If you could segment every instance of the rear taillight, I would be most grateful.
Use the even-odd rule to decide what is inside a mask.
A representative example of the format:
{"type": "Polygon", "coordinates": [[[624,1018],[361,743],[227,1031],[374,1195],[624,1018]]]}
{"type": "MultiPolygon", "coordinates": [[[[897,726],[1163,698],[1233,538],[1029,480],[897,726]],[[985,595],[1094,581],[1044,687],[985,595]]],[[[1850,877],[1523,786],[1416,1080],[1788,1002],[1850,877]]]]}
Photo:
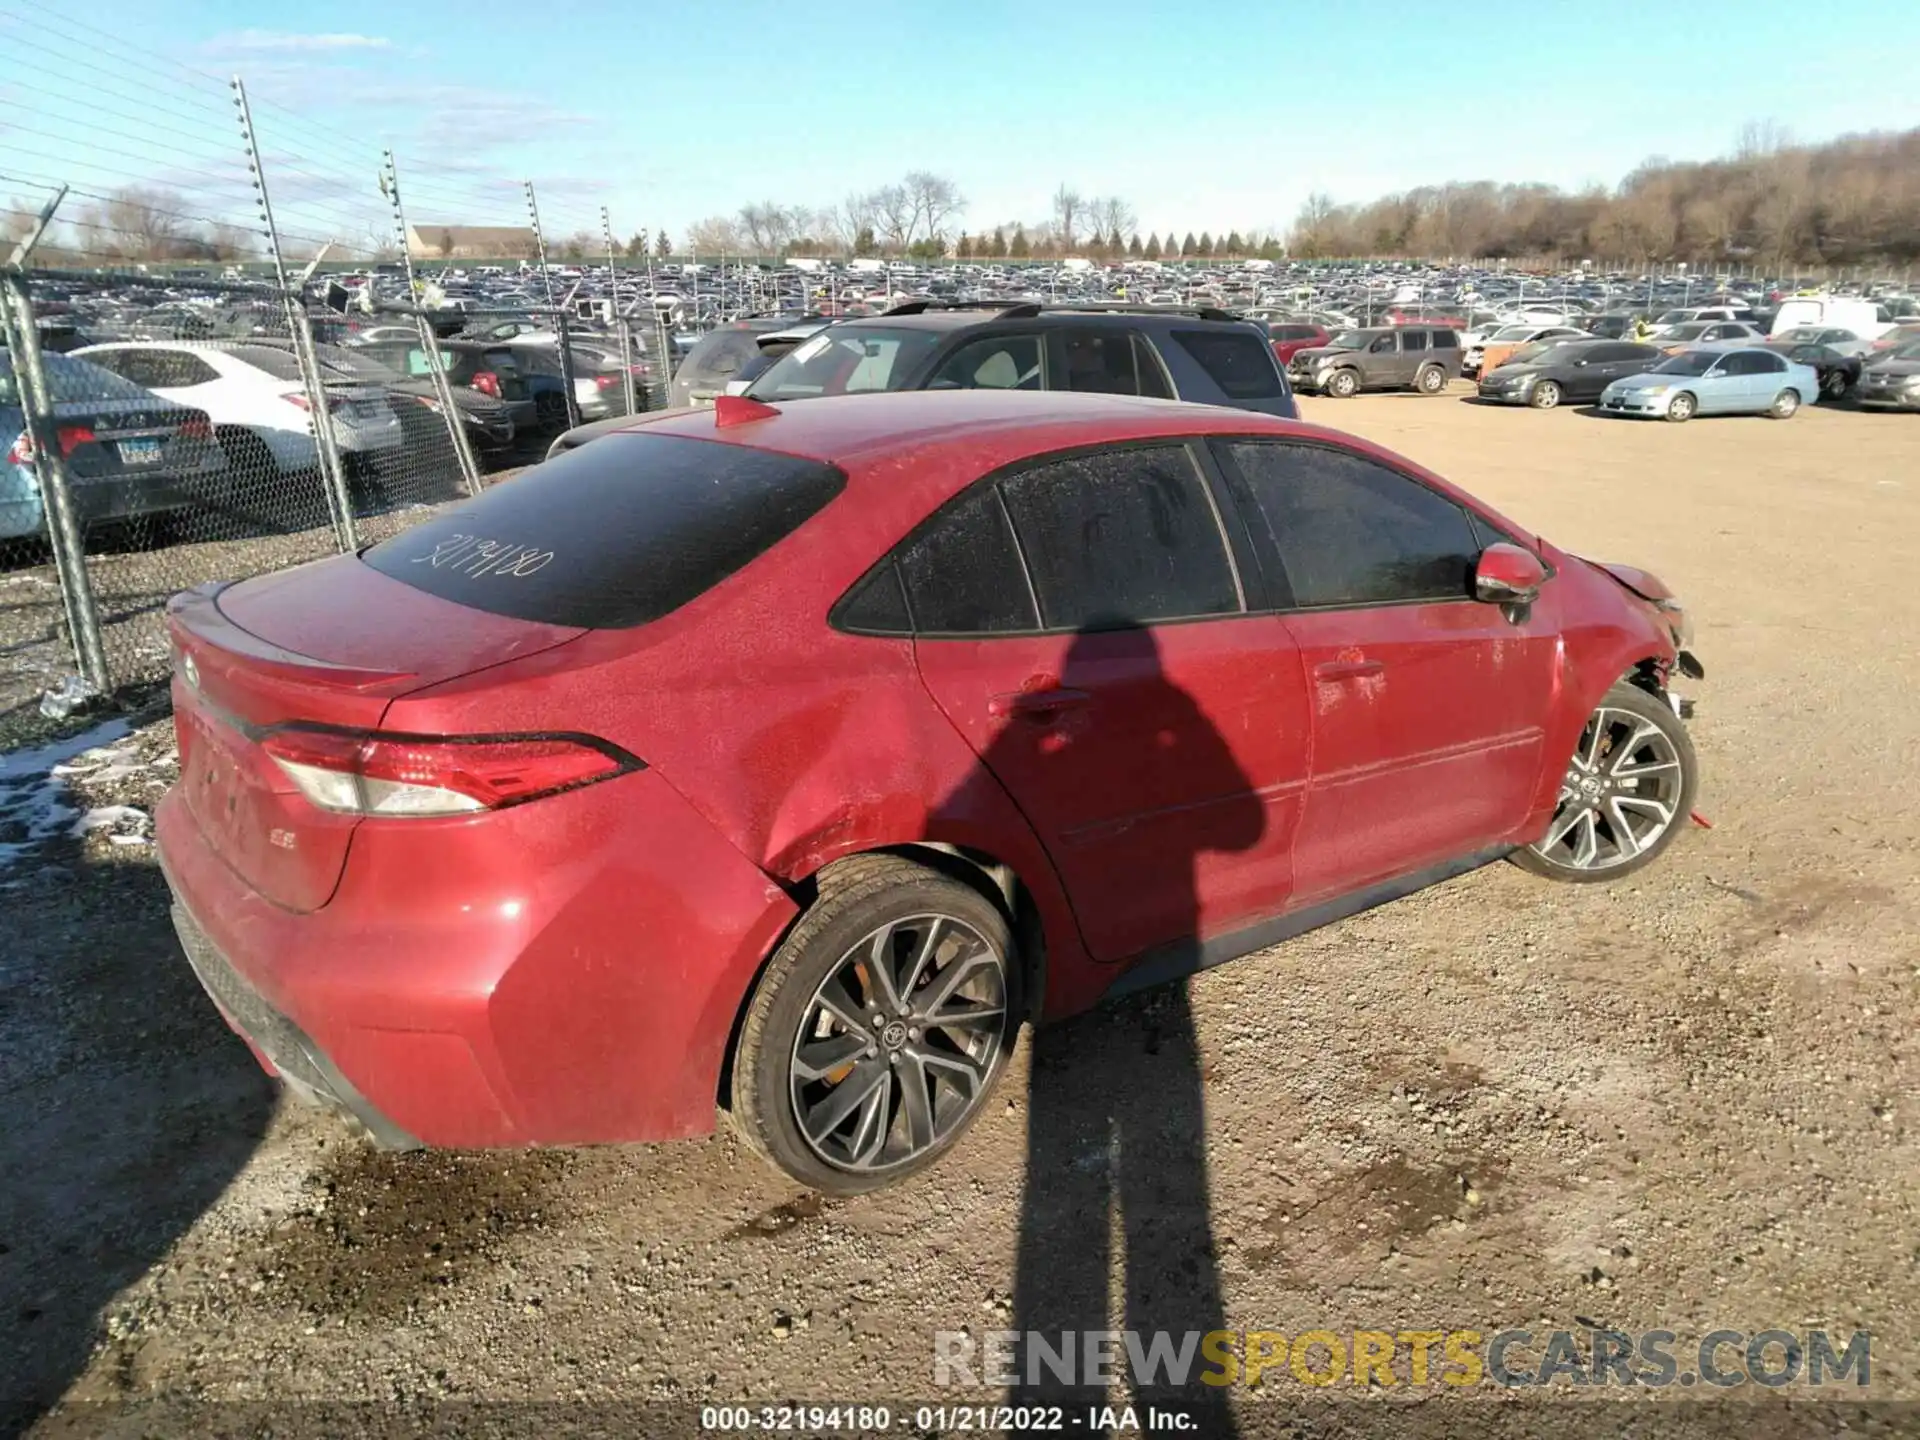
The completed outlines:
{"type": "Polygon", "coordinates": [[[471,387],[496,399],[502,398],[502,389],[498,375],[494,372],[482,371],[474,375],[471,382],[471,387]]]}
{"type": "MultiPolygon", "coordinates": [[[[58,426],[57,436],[62,458],[69,458],[80,445],[96,443],[96,436],[90,427],[84,425],[58,426]]],[[[31,433],[22,431],[8,451],[7,459],[11,464],[33,465],[37,452],[31,433]]]]}
{"type": "Polygon", "coordinates": [[[176,434],[180,438],[199,441],[210,441],[214,438],[210,419],[203,415],[189,416],[177,428],[176,434]]]}
{"type": "Polygon", "coordinates": [[[623,384],[623,376],[602,374],[594,377],[594,383],[597,389],[606,390],[614,388],[623,384]]]}
{"type": "MultiPolygon", "coordinates": [[[[287,394],[281,398],[307,412],[311,412],[311,403],[305,394],[287,394]]],[[[330,412],[339,408],[343,401],[339,395],[328,393],[323,396],[326,408],[330,412]]]]}
{"type": "Polygon", "coordinates": [[[501,809],[608,779],[644,767],[638,760],[606,742],[580,735],[438,736],[394,735],[292,724],[266,731],[260,745],[317,808],[339,813],[392,817],[443,816],[501,809]]]}

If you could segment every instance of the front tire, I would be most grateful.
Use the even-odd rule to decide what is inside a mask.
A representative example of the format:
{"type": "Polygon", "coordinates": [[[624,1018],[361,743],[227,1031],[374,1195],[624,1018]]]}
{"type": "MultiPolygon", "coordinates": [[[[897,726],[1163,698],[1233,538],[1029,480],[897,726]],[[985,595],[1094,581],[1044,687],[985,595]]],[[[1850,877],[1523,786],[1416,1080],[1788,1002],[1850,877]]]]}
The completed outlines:
{"type": "Polygon", "coordinates": [[[869,1192],[924,1170],[946,1153],[980,1114],[1000,1076],[1017,1028],[1019,993],[1018,955],[1007,918],[997,905],[963,882],[898,856],[874,855],[846,861],[822,875],[819,895],[779,948],[752,993],[733,1062],[732,1115],[736,1128],[765,1159],[807,1187],[835,1196],[869,1192]]]}
{"type": "Polygon", "coordinates": [[[1325,385],[1325,392],[1329,397],[1345,399],[1352,398],[1358,391],[1360,387],[1359,375],[1351,369],[1341,369],[1335,371],[1328,379],[1325,385]]]}
{"type": "Polygon", "coordinates": [[[1562,392],[1558,383],[1551,380],[1541,380],[1536,383],[1530,395],[1529,403],[1533,409],[1546,410],[1558,407],[1562,397],[1562,392]]]}
{"type": "Polygon", "coordinates": [[[1697,410],[1697,401],[1691,392],[1683,392],[1674,396],[1670,402],[1665,417],[1670,423],[1683,423],[1693,418],[1697,410]]]}
{"type": "Polygon", "coordinates": [[[1768,408],[1767,414],[1769,418],[1785,420],[1792,417],[1801,406],[1801,398],[1797,391],[1790,387],[1784,389],[1776,395],[1768,408]]]}
{"type": "Polygon", "coordinates": [[[1672,841],[1691,813],[1697,786],[1697,760],[1684,724],[1663,699],[1623,680],[1611,688],[1586,723],[1570,757],[1554,815],[1542,837],[1510,857],[1523,868],[1547,878],[1580,883],[1614,880],[1649,865],[1672,841]]]}

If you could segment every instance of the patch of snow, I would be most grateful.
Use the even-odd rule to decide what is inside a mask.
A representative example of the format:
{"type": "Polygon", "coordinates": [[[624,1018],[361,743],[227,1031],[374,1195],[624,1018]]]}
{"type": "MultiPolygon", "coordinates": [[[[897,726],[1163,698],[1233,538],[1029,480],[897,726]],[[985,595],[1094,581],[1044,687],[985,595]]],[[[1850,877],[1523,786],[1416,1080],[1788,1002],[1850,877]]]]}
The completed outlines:
{"type": "MultiPolygon", "coordinates": [[[[102,756],[100,763],[111,765],[127,757],[103,748],[127,736],[131,728],[125,719],[111,719],[71,737],[30,749],[0,753],[0,873],[45,842],[72,833],[77,811],[68,802],[65,776],[74,773],[71,762],[95,752],[102,756]]],[[[89,773],[95,766],[83,766],[89,773]]]]}

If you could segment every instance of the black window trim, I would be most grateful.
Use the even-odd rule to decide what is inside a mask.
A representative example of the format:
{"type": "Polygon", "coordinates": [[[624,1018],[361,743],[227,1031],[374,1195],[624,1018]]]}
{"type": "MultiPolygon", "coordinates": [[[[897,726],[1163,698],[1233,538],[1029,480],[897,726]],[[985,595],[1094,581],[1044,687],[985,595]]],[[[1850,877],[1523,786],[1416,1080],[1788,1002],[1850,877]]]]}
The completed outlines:
{"type": "Polygon", "coordinates": [[[1255,598],[1264,598],[1264,585],[1257,590],[1248,581],[1260,576],[1250,537],[1236,538],[1246,519],[1221,486],[1208,443],[1212,435],[1176,434],[1080,444],[1025,457],[982,474],[945,499],[854,580],[829,608],[828,625],[842,633],[871,638],[909,638],[915,641],[974,641],[1086,634],[1085,625],[1046,626],[1025,545],[999,487],[1002,481],[1036,468],[1089,455],[1116,453],[1139,448],[1183,450],[1205,495],[1224,550],[1240,607],[1237,611],[1159,618],[1143,623],[1148,628],[1250,618],[1275,612],[1255,608],[1255,598]],[[943,518],[948,511],[983,486],[991,486],[1016,549],[1036,628],[986,631],[921,631],[913,617],[911,603],[896,557],[943,518]],[[845,611],[879,571],[892,568],[907,606],[910,630],[903,632],[858,628],[845,622],[845,611]]]}
{"type": "Polygon", "coordinates": [[[1256,562],[1269,589],[1270,608],[1257,613],[1272,615],[1315,614],[1441,604],[1485,604],[1470,595],[1356,602],[1312,606],[1296,604],[1292,584],[1276,546],[1259,542],[1252,521],[1258,507],[1250,486],[1233,461],[1228,447],[1246,443],[1271,443],[1330,451],[1374,464],[1418,486],[1463,512],[1481,552],[1494,543],[1508,543],[1533,555],[1545,571],[1543,584],[1558,572],[1536,543],[1511,533],[1475,508],[1439,491],[1421,477],[1393,463],[1353,447],[1315,437],[1256,432],[1241,434],[1212,434],[1206,437],[1211,457],[1239,509],[1256,562]],[[1269,560],[1277,574],[1265,574],[1269,560]]]}

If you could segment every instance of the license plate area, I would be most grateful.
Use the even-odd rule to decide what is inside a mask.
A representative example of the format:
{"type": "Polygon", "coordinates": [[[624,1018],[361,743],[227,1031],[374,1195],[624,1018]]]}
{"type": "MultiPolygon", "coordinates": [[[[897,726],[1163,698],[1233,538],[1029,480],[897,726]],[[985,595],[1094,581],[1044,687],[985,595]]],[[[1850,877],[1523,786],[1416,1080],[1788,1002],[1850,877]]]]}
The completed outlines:
{"type": "Polygon", "coordinates": [[[121,440],[116,442],[116,448],[122,464],[131,467],[145,467],[158,465],[163,460],[163,449],[161,441],[157,438],[148,437],[121,440]]]}

